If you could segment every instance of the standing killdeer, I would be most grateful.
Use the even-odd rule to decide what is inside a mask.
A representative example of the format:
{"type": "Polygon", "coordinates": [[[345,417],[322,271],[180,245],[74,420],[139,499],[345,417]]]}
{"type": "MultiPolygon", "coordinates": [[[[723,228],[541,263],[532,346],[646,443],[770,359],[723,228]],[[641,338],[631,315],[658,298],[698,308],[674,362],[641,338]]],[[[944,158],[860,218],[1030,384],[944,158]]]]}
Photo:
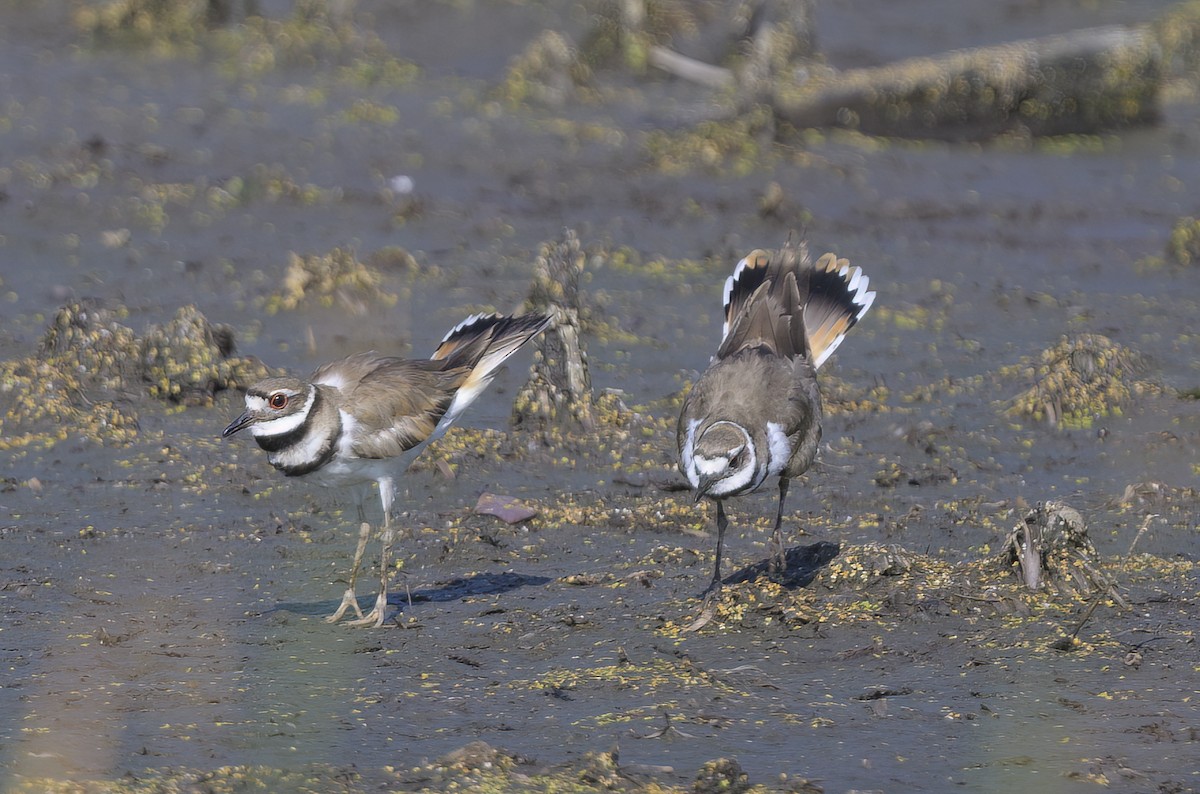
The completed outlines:
{"type": "Polygon", "coordinates": [[[389,553],[394,538],[390,513],[395,494],[395,480],[429,443],[441,436],[471,402],[487,387],[502,363],[552,322],[549,316],[533,314],[513,317],[477,314],[462,321],[448,333],[428,360],[385,357],[372,352],[353,355],[318,368],[308,381],[287,377],[266,379],[248,388],[245,397],[246,410],[222,432],[227,437],[247,427],[274,467],[290,477],[304,477],[323,486],[339,486],[377,482],[384,515],[380,569],[380,586],[374,609],[364,617],[355,596],[356,578],[370,534],[370,524],[362,523],[347,589],[337,610],[326,619],[335,623],[351,608],[359,618],[350,625],[381,626],[385,616],[389,573],[389,553]]]}
{"type": "Polygon", "coordinates": [[[724,286],[724,333],[715,357],[685,399],[677,428],[678,466],[696,492],[696,502],[704,496],[716,501],[718,533],[714,576],[704,595],[708,607],[720,589],[723,537],[728,525],[722,500],[756,491],[771,478],[779,478],[779,503],[772,541],[771,571],[780,573],[786,566],[781,528],[785,498],[790,479],[803,474],[814,461],[821,435],[822,403],[815,372],[842,342],[845,334],[870,308],[875,296],[861,270],[827,252],[812,266],[803,242],[798,248],[790,242],[777,255],[756,249],[740,261],[724,286]]]}

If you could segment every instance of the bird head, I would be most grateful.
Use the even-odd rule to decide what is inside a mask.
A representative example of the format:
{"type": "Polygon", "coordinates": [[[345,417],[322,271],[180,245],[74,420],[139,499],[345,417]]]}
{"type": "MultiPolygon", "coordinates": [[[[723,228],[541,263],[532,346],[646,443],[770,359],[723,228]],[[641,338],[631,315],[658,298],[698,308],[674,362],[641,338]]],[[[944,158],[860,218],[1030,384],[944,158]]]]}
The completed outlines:
{"type": "Polygon", "coordinates": [[[695,476],[694,483],[698,500],[705,496],[716,498],[740,492],[752,482],[757,463],[755,449],[748,432],[741,426],[732,422],[722,421],[710,426],[699,435],[695,442],[691,466],[695,476]]]}
{"type": "Polygon", "coordinates": [[[245,411],[224,429],[222,436],[227,437],[247,427],[255,437],[278,436],[290,433],[303,425],[311,409],[314,387],[294,378],[271,378],[255,384],[245,392],[245,411]]]}

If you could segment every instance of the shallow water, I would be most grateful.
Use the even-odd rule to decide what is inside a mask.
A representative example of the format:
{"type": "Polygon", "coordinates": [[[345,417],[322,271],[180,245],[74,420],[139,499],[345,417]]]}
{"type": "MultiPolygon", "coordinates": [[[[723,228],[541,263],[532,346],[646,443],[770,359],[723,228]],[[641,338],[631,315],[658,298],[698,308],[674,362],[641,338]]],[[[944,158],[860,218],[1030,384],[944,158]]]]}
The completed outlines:
{"type": "MultiPolygon", "coordinates": [[[[1102,554],[1124,554],[1150,510],[1117,505],[1127,485],[1150,481],[1195,488],[1200,404],[1173,396],[1199,382],[1200,270],[1138,263],[1161,255],[1175,219],[1198,212],[1200,116],[1193,104],[1168,105],[1162,124],[1069,147],[873,142],[835,134],[779,147],[771,163],[739,176],[718,167],[671,175],[651,168],[640,144],[644,131],[693,114],[703,94],[679,83],[652,82],[579,107],[516,111],[485,97],[510,58],[543,26],[579,32],[588,17],[572,4],[357,5],[394,52],[427,67],[423,79],[397,89],[334,81],[327,66],[286,66],[249,78],[231,77],[220,63],[84,48],[61,7],[0,3],[0,190],[0,359],[29,356],[55,308],[70,298],[95,297],[128,307],[136,330],[188,303],[239,331],[239,350],[298,373],[359,349],[423,355],[464,314],[482,308],[513,309],[525,297],[538,245],[574,227],[585,245],[626,246],[642,261],[701,262],[695,277],[634,266],[597,268],[585,284],[599,314],[626,332],[590,340],[594,384],[653,414],[706,364],[718,337],[721,280],[747,248],[778,245],[801,224],[817,253],[831,248],[865,269],[880,297],[822,374],[855,392],[886,384],[883,409],[830,415],[822,465],[791,491],[797,542],[892,543],[954,563],[998,548],[1018,502],[1061,498],[1083,511],[1102,554]],[[1002,406],[1027,384],[983,379],[1078,332],[1100,333],[1144,353],[1169,391],[1081,430],[1057,431],[1008,418],[1002,406]],[[386,272],[397,305],[360,315],[314,306],[268,316],[260,303],[279,284],[290,252],[314,255],[349,246],[364,256],[391,244],[414,252],[422,273],[386,272]],[[321,190],[315,202],[259,196],[227,208],[200,197],[154,207],[146,186],[220,186],[267,174],[321,190]],[[394,123],[349,122],[343,113],[362,98],[397,109],[394,123]],[[405,203],[383,189],[398,174],[412,177],[421,209],[400,222],[405,203]],[[758,200],[770,180],[780,183],[792,212],[761,218],[758,200]],[[893,464],[906,473],[893,488],[875,482],[893,464]],[[128,243],[110,248],[102,233],[128,228],[128,243]]],[[[1093,791],[1098,774],[1129,790],[1195,790],[1197,582],[1193,573],[1129,583],[1131,610],[1101,607],[1081,636],[1114,640],[1090,653],[1060,654],[995,617],[928,604],[882,623],[728,626],[681,637],[668,628],[688,616],[710,568],[712,539],[682,527],[605,522],[510,527],[467,515],[483,489],[556,505],[566,492],[619,509],[650,500],[691,504],[689,495],[622,483],[603,449],[557,459],[460,454],[456,480],[418,470],[401,493],[411,527],[397,589],[405,627],[360,632],[318,620],[334,607],[353,545],[353,512],[344,496],[281,481],[246,439],[219,439],[240,398],[222,393],[211,408],[140,407],[141,436],[128,448],[75,439],[0,453],[0,654],[0,770],[7,790],[35,777],[112,780],[168,767],[202,770],[243,763],[353,767],[368,787],[389,785],[388,765],[404,769],[478,739],[553,766],[619,745],[621,763],[667,766],[662,782],[685,784],[705,760],[734,755],[758,784],[788,773],[841,790],[1093,791]],[[1123,651],[1136,646],[1144,660],[1126,666],[1123,651]]],[[[883,3],[821,4],[821,45],[842,68],[1089,25],[1151,18],[1157,5],[921,4],[900,20],[883,3]]],[[[1165,560],[1196,561],[1197,506],[1182,500],[1162,506],[1137,548],[1165,560]]],[[[732,505],[730,567],[762,559],[774,498],[767,492],[732,505]]],[[[529,357],[518,357],[463,420],[468,427],[503,429],[529,357]]],[[[648,438],[650,479],[671,477],[671,437],[648,438]]],[[[1061,624],[1072,628],[1084,610],[1068,603],[1061,624]]]]}

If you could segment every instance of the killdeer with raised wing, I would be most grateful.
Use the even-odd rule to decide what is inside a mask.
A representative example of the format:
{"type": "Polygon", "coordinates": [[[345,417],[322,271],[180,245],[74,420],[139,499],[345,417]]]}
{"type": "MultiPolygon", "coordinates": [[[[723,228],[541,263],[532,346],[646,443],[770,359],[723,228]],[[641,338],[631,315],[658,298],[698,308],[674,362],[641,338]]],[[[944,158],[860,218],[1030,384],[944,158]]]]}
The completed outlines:
{"type": "Polygon", "coordinates": [[[821,436],[822,402],[815,373],[872,305],[875,295],[861,269],[828,252],[811,265],[805,245],[789,243],[777,254],[756,249],[740,261],[724,286],[724,332],[717,353],[684,401],[677,429],[679,466],[700,499],[706,497],[716,502],[717,543],[714,576],[705,593],[705,605],[711,605],[720,589],[723,537],[728,525],[723,499],[756,491],[770,480],[778,480],[779,502],[772,540],[770,571],[781,572],[786,566],[781,526],[789,480],[804,473],[814,461],[821,436]]]}
{"type": "Polygon", "coordinates": [[[266,379],[250,387],[245,394],[245,411],[222,432],[227,437],[247,427],[274,467],[290,477],[304,477],[325,487],[377,483],[384,516],[381,535],[380,586],[373,610],[363,616],[355,592],[356,579],[371,533],[369,524],[363,521],[347,587],[338,609],[325,620],[336,623],[351,608],[358,617],[349,624],[380,627],[385,619],[390,551],[395,536],[390,521],[396,479],[429,443],[440,437],[489,384],[501,364],[552,322],[549,316],[534,314],[515,317],[476,314],[462,321],[447,334],[429,359],[408,359],[381,356],[373,352],[358,354],[319,367],[308,380],[287,377],[266,379]]]}

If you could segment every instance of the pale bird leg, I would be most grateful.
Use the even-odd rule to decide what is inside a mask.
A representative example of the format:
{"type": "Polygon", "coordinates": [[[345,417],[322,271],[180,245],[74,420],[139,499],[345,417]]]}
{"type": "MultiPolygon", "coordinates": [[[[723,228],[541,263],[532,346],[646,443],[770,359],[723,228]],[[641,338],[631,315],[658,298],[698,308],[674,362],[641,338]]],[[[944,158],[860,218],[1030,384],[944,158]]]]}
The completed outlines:
{"type": "Polygon", "coordinates": [[[389,560],[391,547],[394,537],[394,531],[388,522],[381,533],[381,540],[382,546],[380,558],[380,586],[374,608],[367,614],[356,620],[351,621],[346,625],[355,626],[361,626],[380,627],[384,621],[387,605],[387,587],[390,569],[389,560]]]}
{"type": "Polygon", "coordinates": [[[335,612],[325,618],[325,622],[334,623],[340,620],[349,608],[353,608],[358,618],[362,618],[362,612],[359,606],[355,592],[356,580],[363,556],[370,537],[370,524],[364,521],[360,525],[359,539],[349,578],[348,586],[343,596],[341,603],[335,612]]]}
{"type": "Polygon", "coordinates": [[[379,480],[380,497],[383,506],[384,526],[381,535],[380,574],[380,585],[374,608],[368,614],[346,624],[352,626],[367,626],[378,628],[383,624],[387,608],[387,588],[390,572],[390,554],[395,535],[390,518],[392,504],[394,497],[393,481],[389,478],[379,480]]]}
{"type": "Polygon", "coordinates": [[[787,567],[786,556],[781,528],[784,511],[784,504],[790,481],[785,477],[780,478],[778,510],[771,543],[769,566],[768,570],[773,575],[785,574],[787,567]]]}

